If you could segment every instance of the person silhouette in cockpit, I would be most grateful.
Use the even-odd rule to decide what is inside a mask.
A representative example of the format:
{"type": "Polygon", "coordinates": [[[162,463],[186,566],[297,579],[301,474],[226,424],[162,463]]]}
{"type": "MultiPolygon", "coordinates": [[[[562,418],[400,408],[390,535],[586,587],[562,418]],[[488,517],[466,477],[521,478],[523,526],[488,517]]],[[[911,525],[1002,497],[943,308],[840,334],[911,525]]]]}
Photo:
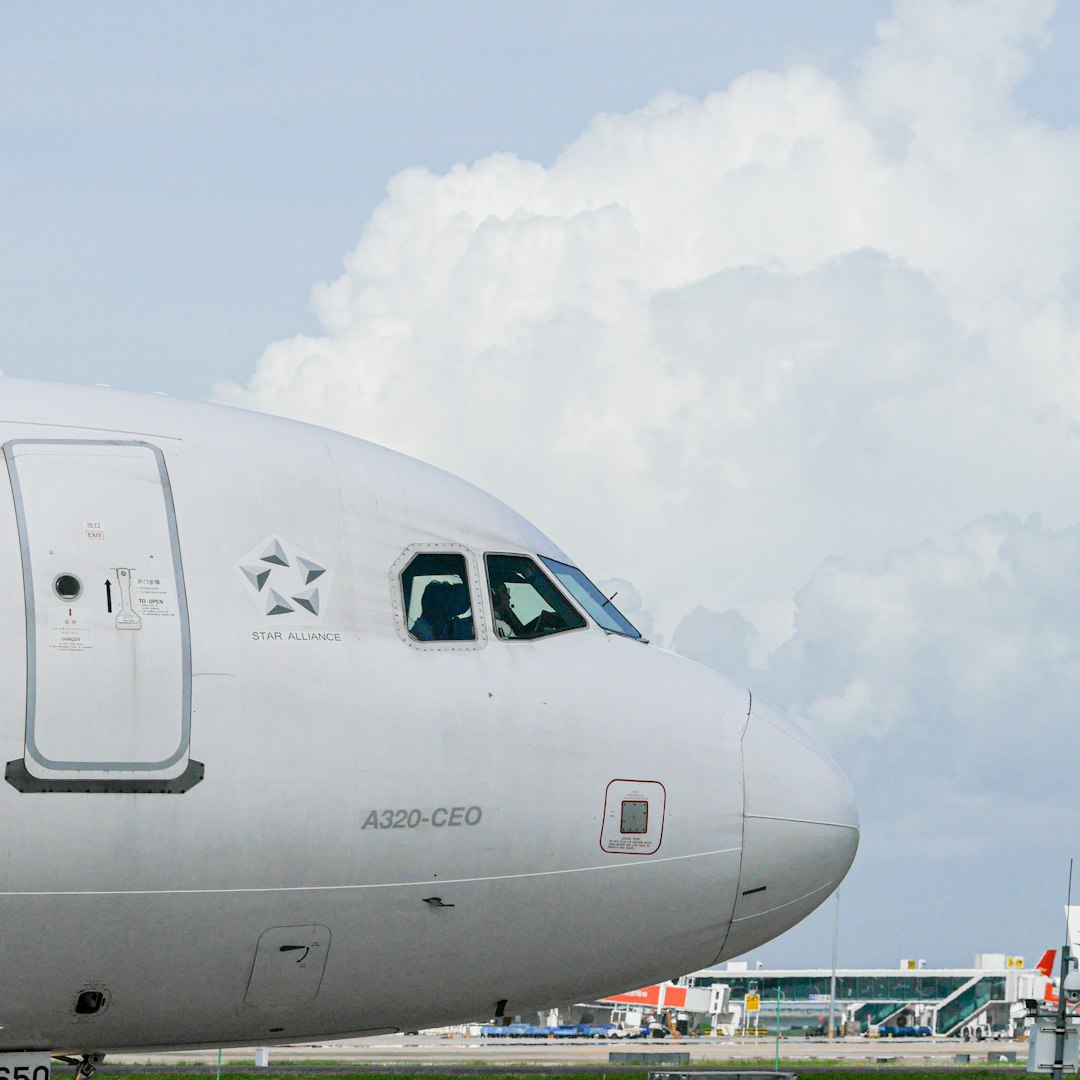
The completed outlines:
{"type": "Polygon", "coordinates": [[[418,640],[427,641],[467,640],[474,638],[473,623],[470,609],[471,605],[467,587],[464,583],[454,583],[443,581],[432,581],[425,587],[421,600],[421,613],[410,629],[412,636],[418,640]]]}

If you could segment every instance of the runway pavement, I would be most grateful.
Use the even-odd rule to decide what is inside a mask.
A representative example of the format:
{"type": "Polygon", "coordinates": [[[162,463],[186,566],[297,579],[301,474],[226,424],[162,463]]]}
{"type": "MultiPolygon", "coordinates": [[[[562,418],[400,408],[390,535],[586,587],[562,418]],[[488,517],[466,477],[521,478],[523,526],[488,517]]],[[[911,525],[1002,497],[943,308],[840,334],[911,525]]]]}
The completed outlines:
{"type": "MultiPolygon", "coordinates": [[[[690,1065],[760,1061],[771,1065],[774,1060],[774,1040],[768,1037],[736,1039],[691,1038],[655,1040],[485,1039],[464,1036],[446,1037],[428,1035],[404,1036],[399,1034],[336,1043],[272,1047],[269,1051],[270,1065],[302,1062],[400,1066],[574,1066],[607,1065],[611,1051],[642,1053],[690,1053],[690,1065]]],[[[780,1039],[780,1061],[842,1061],[846,1063],[930,1065],[952,1065],[957,1054],[969,1053],[972,1063],[987,1063],[988,1054],[1014,1053],[1018,1062],[1026,1061],[1027,1044],[1009,1041],[970,1043],[949,1039],[871,1039],[856,1037],[832,1041],[821,1039],[780,1039]]],[[[108,1056],[114,1064],[139,1064],[216,1063],[218,1051],[186,1051],[181,1053],[108,1056]]],[[[255,1048],[225,1050],[222,1060],[230,1064],[255,1063],[255,1048]]]]}

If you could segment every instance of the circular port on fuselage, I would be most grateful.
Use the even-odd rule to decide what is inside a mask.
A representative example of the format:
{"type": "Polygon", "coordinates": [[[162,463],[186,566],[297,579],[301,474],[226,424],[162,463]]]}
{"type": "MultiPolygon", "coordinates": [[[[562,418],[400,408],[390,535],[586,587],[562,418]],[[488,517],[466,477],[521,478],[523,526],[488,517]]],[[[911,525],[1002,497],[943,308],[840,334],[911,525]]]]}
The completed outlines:
{"type": "Polygon", "coordinates": [[[59,575],[54,579],[53,586],[54,591],[60,599],[70,602],[78,599],[82,591],[82,583],[74,574],[64,573],[59,575]]]}

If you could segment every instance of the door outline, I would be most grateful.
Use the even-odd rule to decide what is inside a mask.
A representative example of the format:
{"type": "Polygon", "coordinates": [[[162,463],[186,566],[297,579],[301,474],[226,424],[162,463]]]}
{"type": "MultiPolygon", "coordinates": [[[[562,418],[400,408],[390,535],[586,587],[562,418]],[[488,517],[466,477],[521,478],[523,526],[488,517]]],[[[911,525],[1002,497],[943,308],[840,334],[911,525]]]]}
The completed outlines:
{"type": "MultiPolygon", "coordinates": [[[[25,755],[46,769],[69,771],[162,772],[180,761],[190,753],[192,672],[189,613],[171,482],[162,449],[144,440],[112,439],[41,439],[23,438],[2,444],[13,496],[22,565],[26,635],[25,755]],[[19,445],[136,447],[153,453],[158,473],[169,536],[180,631],[181,657],[181,730],[178,748],[166,758],[151,762],[109,761],[69,761],[47,758],[36,745],[35,732],[37,697],[37,619],[31,555],[24,502],[15,453],[19,445]]],[[[184,772],[176,778],[128,777],[81,779],[35,777],[26,770],[25,758],[7,762],[4,778],[22,792],[138,792],[183,793],[203,779],[204,766],[190,758],[184,772]]]]}

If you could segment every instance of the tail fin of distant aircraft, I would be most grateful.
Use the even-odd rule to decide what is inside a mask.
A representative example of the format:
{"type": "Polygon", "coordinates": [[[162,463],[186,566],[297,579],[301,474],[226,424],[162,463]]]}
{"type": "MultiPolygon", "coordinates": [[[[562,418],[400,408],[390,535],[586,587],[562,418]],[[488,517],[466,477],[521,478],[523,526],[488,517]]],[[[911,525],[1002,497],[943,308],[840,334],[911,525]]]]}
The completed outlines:
{"type": "Polygon", "coordinates": [[[1056,949],[1047,949],[1044,953],[1038,964],[1036,966],[1036,970],[1048,978],[1052,977],[1054,964],[1056,956],[1056,949]]]}

